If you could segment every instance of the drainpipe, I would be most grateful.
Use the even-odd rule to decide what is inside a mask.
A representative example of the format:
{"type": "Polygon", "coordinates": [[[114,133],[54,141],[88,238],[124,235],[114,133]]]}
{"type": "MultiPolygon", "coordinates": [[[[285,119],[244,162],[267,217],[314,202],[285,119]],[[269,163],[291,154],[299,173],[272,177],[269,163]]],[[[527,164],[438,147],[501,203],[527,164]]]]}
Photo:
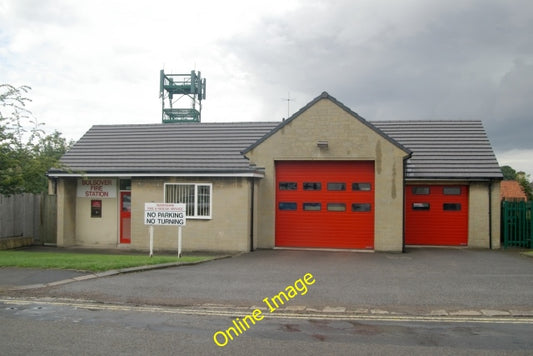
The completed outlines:
{"type": "Polygon", "coordinates": [[[488,214],[489,220],[489,249],[492,250],[492,193],[492,179],[490,179],[488,185],[488,194],[489,210],[488,214]]]}
{"type": "Polygon", "coordinates": [[[402,234],[402,253],[406,253],[405,243],[406,225],[406,186],[407,164],[407,160],[411,158],[413,153],[409,153],[403,160],[403,184],[402,188],[403,200],[403,204],[402,211],[403,209],[402,234]]]}
{"type": "Polygon", "coordinates": [[[251,195],[250,224],[250,252],[254,252],[254,214],[255,196],[254,198],[255,192],[255,182],[254,177],[250,178],[251,188],[251,195]]]}

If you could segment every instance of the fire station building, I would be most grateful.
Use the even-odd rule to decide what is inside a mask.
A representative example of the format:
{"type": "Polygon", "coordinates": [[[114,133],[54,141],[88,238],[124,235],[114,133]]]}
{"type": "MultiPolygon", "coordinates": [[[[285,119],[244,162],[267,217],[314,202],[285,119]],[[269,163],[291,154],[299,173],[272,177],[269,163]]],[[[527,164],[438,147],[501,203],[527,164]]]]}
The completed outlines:
{"type": "MultiPolygon", "coordinates": [[[[400,252],[408,245],[465,246],[476,248],[500,248],[500,191],[501,171],[481,121],[367,121],[325,92],[286,120],[279,122],[181,123],[134,125],[95,125],[62,157],[63,168],[50,170],[48,174],[57,198],[57,246],[118,247],[147,250],[149,236],[144,220],[144,204],[148,202],[186,203],[187,222],[183,230],[183,250],[188,251],[250,251],[255,249],[289,248],[349,249],[400,252]]],[[[156,225],[154,248],[162,250],[175,249],[177,244],[176,227],[156,225]]]]}

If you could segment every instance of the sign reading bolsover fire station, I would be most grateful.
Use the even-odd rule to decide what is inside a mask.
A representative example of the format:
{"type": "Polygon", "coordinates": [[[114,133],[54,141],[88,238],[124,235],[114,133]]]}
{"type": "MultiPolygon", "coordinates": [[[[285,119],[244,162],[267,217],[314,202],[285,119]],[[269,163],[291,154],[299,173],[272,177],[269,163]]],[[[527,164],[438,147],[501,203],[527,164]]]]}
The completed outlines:
{"type": "Polygon", "coordinates": [[[117,192],[116,179],[103,179],[99,178],[97,179],[78,179],[77,188],[77,197],[92,198],[117,198],[117,192]]]}
{"type": "Polygon", "coordinates": [[[161,225],[186,226],[186,204],[168,203],[145,203],[145,207],[144,222],[145,225],[161,225]]]}

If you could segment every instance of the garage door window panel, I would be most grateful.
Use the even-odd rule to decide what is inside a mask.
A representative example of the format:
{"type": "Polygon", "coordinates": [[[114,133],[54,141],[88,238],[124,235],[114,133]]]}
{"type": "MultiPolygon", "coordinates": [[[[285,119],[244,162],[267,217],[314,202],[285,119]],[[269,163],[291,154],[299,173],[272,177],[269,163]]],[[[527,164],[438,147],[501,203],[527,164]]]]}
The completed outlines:
{"type": "Polygon", "coordinates": [[[460,203],[444,203],[443,206],[443,210],[446,211],[461,211],[461,207],[462,208],[460,203]]]}
{"type": "Polygon", "coordinates": [[[446,195],[461,195],[461,187],[444,187],[443,190],[443,194],[446,195]]]}
{"type": "Polygon", "coordinates": [[[297,183],[295,182],[280,182],[279,185],[279,190],[297,190],[297,183]]]}
{"type": "Polygon", "coordinates": [[[330,191],[346,191],[346,183],[336,182],[328,182],[327,185],[327,190],[330,191]]]}
{"type": "Polygon", "coordinates": [[[412,208],[413,210],[422,211],[429,211],[430,209],[430,203],[424,202],[416,202],[412,204],[412,208]]]}
{"type": "Polygon", "coordinates": [[[321,189],[321,183],[319,182],[304,182],[303,185],[303,190],[306,191],[320,191],[321,189]]]}
{"type": "Polygon", "coordinates": [[[412,187],[412,193],[415,195],[429,195],[430,193],[430,187],[426,186],[419,186],[415,187],[412,187]]]}
{"type": "Polygon", "coordinates": [[[371,204],[369,203],[352,203],[352,212],[370,212],[371,210],[371,204]]]}
{"type": "Polygon", "coordinates": [[[315,202],[306,202],[308,203],[303,203],[303,210],[306,211],[320,211],[321,209],[321,203],[315,202]]]}
{"type": "Polygon", "coordinates": [[[352,183],[352,191],[371,191],[371,183],[352,183]]]}
{"type": "Polygon", "coordinates": [[[328,203],[327,205],[327,209],[328,211],[337,212],[342,212],[346,211],[346,204],[344,203],[328,203]]]}
{"type": "Polygon", "coordinates": [[[297,203],[295,202],[280,202],[278,205],[278,209],[284,211],[296,211],[297,209],[297,203]]]}

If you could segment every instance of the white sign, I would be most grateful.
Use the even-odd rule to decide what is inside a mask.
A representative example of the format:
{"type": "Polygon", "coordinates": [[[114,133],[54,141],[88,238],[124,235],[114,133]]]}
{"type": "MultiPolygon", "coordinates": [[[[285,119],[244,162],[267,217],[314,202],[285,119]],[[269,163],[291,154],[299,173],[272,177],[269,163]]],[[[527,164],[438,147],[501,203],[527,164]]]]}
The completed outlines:
{"type": "Polygon", "coordinates": [[[77,188],[77,197],[90,198],[117,198],[117,192],[116,179],[90,178],[92,179],[78,179],[77,188]]]}
{"type": "Polygon", "coordinates": [[[145,207],[144,222],[145,225],[161,225],[186,226],[186,204],[166,203],[145,203],[145,207]]]}

